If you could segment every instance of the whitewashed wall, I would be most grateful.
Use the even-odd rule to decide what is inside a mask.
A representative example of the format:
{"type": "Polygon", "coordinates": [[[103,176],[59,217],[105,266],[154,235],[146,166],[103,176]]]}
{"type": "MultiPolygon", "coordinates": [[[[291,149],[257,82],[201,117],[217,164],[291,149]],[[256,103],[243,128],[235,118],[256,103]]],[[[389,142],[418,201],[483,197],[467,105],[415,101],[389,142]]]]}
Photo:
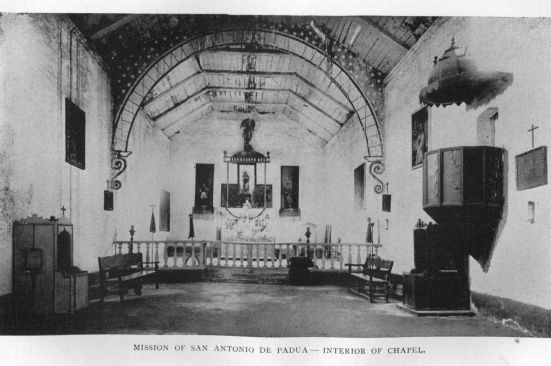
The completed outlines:
{"type": "MultiPolygon", "coordinates": [[[[273,208],[265,211],[271,218],[271,234],[278,241],[296,241],[306,230],[305,224],[310,222],[315,224],[320,228],[324,216],[325,190],[325,161],[324,142],[293,121],[281,116],[260,115],[255,117],[256,125],[251,144],[254,149],[262,153],[270,152],[271,160],[267,167],[267,184],[272,184],[273,194],[273,208]],[[280,200],[280,173],[282,165],[299,165],[299,204],[301,211],[301,218],[279,218],[280,200]]],[[[226,164],[222,162],[225,149],[230,155],[243,149],[243,140],[241,135],[240,122],[249,115],[235,114],[213,114],[182,128],[182,133],[172,139],[171,150],[171,170],[174,174],[171,200],[173,205],[172,216],[174,230],[170,234],[172,238],[187,238],[189,231],[189,215],[194,204],[195,190],[195,163],[214,164],[214,180],[213,203],[216,211],[229,218],[228,213],[220,206],[221,184],[226,182],[226,164]]],[[[216,225],[215,220],[195,219],[194,226],[196,238],[215,239],[216,225]]],[[[230,164],[230,183],[236,183],[236,164],[230,164]]],[[[262,176],[263,165],[258,165],[258,177],[262,176]]]]}
{"type": "Polygon", "coordinates": [[[536,146],[549,145],[551,138],[549,119],[551,110],[551,76],[548,65],[551,58],[551,19],[491,18],[455,18],[438,25],[425,34],[387,78],[385,117],[385,146],[387,174],[393,201],[391,220],[389,255],[396,261],[396,271],[405,271],[413,268],[413,247],[412,230],[417,219],[431,220],[422,210],[422,169],[411,170],[411,116],[419,107],[418,92],[426,85],[434,56],[441,56],[454,35],[458,45],[467,46],[468,54],[483,71],[500,71],[514,73],[514,82],[505,92],[485,106],[467,111],[465,106],[431,107],[429,113],[429,150],[459,145],[476,145],[476,119],[487,107],[498,107],[499,119],[496,123],[495,145],[507,151],[505,186],[506,196],[505,209],[489,270],[485,274],[479,264],[471,260],[471,290],[509,298],[551,309],[551,248],[549,244],[551,203],[549,199],[551,191],[549,185],[523,191],[516,191],[515,155],[531,149],[531,138],[527,131],[532,123],[540,127],[536,132],[536,146]],[[528,223],[528,201],[536,202],[536,218],[533,224],[528,223]]]}
{"type": "Polygon", "coordinates": [[[325,212],[326,216],[325,223],[332,225],[332,241],[336,242],[339,238],[344,242],[349,243],[355,242],[364,243],[366,240],[368,217],[374,225],[374,239],[375,243],[380,238],[381,242],[387,243],[388,232],[386,228],[386,213],[381,211],[381,196],[374,193],[374,188],[377,182],[369,172],[370,161],[366,161],[367,149],[366,141],[360,124],[355,120],[350,120],[327,145],[326,149],[327,193],[327,204],[325,212]],[[354,169],[365,163],[365,205],[361,208],[355,207],[354,186],[354,169]]]}
{"type": "Polygon", "coordinates": [[[0,295],[11,292],[11,268],[12,248],[11,225],[13,221],[34,214],[46,217],[61,215],[61,206],[67,208],[66,214],[74,224],[74,264],[88,270],[97,270],[97,256],[101,254],[109,241],[114,227],[112,214],[103,211],[103,193],[105,182],[109,177],[111,108],[109,81],[106,73],[100,66],[96,58],[87,51],[73,39],[73,73],[71,77],[69,65],[69,35],[67,27],[60,22],[58,16],[3,14],[0,18],[0,201],[1,208],[0,225],[0,295]],[[86,112],[86,170],[82,170],[65,163],[65,133],[64,98],[70,96],[86,112]]]}
{"type": "MultiPolygon", "coordinates": [[[[143,112],[139,111],[130,134],[128,150],[133,153],[127,158],[128,168],[119,178],[122,188],[114,193],[114,213],[117,225],[113,236],[118,240],[128,240],[130,236],[129,232],[131,225],[134,225],[135,235],[134,240],[165,240],[170,232],[160,231],[160,208],[161,190],[171,192],[173,175],[170,163],[170,141],[163,133],[147,120],[143,112]],[[152,211],[154,212],[156,227],[156,231],[152,236],[150,229],[152,211]]],[[[172,227],[175,222],[171,222],[172,227]]]]}

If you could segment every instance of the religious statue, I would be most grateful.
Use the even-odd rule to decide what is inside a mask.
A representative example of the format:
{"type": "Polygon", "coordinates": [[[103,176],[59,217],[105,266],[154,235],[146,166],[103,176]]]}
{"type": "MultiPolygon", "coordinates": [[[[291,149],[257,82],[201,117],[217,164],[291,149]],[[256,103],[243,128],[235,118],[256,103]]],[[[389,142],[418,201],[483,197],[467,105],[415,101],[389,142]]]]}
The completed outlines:
{"type": "Polygon", "coordinates": [[[247,194],[249,193],[249,176],[247,172],[248,171],[244,171],[242,178],[243,182],[242,191],[242,193],[247,194]]]}
{"type": "Polygon", "coordinates": [[[206,205],[209,203],[208,199],[210,190],[206,184],[206,183],[203,182],[199,189],[199,201],[201,205],[206,205]]]}
{"type": "Polygon", "coordinates": [[[305,233],[306,241],[306,243],[310,243],[311,232],[309,227],[307,227],[307,229],[305,233]]]}
{"type": "Polygon", "coordinates": [[[284,207],[287,208],[293,208],[293,194],[291,186],[289,182],[288,181],[283,189],[284,203],[284,207]]]}
{"type": "Polygon", "coordinates": [[[247,118],[241,122],[240,128],[243,129],[242,134],[244,142],[244,151],[251,151],[252,147],[250,143],[255,126],[255,122],[253,119],[247,118]]]}

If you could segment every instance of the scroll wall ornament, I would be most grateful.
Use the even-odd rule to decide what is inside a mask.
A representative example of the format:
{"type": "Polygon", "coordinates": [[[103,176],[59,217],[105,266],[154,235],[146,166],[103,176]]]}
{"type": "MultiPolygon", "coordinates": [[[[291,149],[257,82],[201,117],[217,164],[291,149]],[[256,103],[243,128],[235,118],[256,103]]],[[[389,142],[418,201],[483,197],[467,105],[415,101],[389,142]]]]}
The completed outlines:
{"type": "Polygon", "coordinates": [[[111,165],[111,169],[115,171],[114,175],[111,179],[111,188],[114,190],[119,190],[122,185],[120,181],[116,179],[118,177],[126,170],[127,166],[126,158],[133,153],[129,151],[113,150],[112,152],[111,165]]]}
{"type": "Polygon", "coordinates": [[[379,160],[378,160],[371,162],[371,163],[369,167],[369,172],[370,174],[377,182],[374,187],[374,189],[375,193],[379,194],[383,193],[384,189],[384,185],[383,181],[376,175],[380,175],[385,171],[385,167],[383,162],[379,160]]]}

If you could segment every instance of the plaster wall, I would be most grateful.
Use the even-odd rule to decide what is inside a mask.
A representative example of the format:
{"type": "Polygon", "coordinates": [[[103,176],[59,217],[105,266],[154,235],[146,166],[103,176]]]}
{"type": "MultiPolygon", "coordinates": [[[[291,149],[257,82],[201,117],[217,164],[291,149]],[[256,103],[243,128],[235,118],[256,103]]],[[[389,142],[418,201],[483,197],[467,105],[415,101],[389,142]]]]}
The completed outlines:
{"type": "Polygon", "coordinates": [[[422,169],[411,169],[411,115],[421,107],[418,98],[419,90],[426,85],[434,56],[440,56],[449,46],[453,35],[458,46],[467,46],[468,56],[476,61],[481,71],[502,71],[514,74],[514,82],[506,91],[484,106],[468,111],[465,106],[432,107],[429,111],[429,151],[445,147],[477,144],[476,119],[489,107],[498,107],[499,118],[495,126],[495,146],[505,148],[505,199],[504,212],[498,232],[494,251],[487,273],[472,258],[470,265],[472,290],[513,299],[551,309],[551,293],[545,290],[551,288],[551,248],[548,243],[551,205],[549,198],[551,189],[548,185],[517,192],[515,156],[531,149],[531,138],[528,130],[532,123],[540,127],[536,131],[535,146],[550,145],[551,131],[548,121],[551,110],[549,102],[551,95],[551,74],[546,66],[551,58],[551,21],[547,19],[513,18],[453,18],[440,21],[423,36],[387,78],[385,105],[385,148],[386,174],[393,202],[390,218],[392,228],[389,232],[389,256],[394,258],[396,273],[413,269],[413,228],[418,218],[431,221],[422,209],[422,169]],[[535,223],[528,223],[528,200],[536,203],[535,223]]]}
{"type": "MultiPolygon", "coordinates": [[[[172,185],[173,173],[170,162],[170,141],[160,130],[147,120],[143,112],[139,111],[131,131],[128,150],[133,152],[127,159],[128,169],[118,178],[122,185],[121,189],[114,193],[114,201],[116,221],[117,225],[113,234],[113,240],[130,240],[129,230],[133,224],[135,233],[134,240],[165,240],[170,232],[160,231],[160,202],[162,190],[170,192],[172,201],[172,185]],[[155,215],[156,231],[152,236],[150,228],[152,211],[155,215]]],[[[171,219],[171,230],[176,223],[171,219]]],[[[173,202],[170,207],[174,209],[173,202]]]]}
{"type": "Polygon", "coordinates": [[[375,243],[380,236],[381,242],[387,243],[386,215],[381,211],[381,196],[375,193],[374,188],[377,181],[370,175],[369,170],[371,161],[366,161],[367,149],[366,141],[360,124],[355,120],[350,120],[327,145],[326,150],[327,193],[326,222],[332,226],[332,242],[337,242],[339,237],[343,243],[366,243],[368,217],[374,225],[374,239],[375,243]],[[365,203],[363,207],[355,207],[354,184],[354,169],[365,163],[365,203]]]}
{"type": "MultiPolygon", "coordinates": [[[[304,127],[282,115],[259,115],[254,117],[256,125],[251,144],[254,149],[262,153],[270,152],[271,162],[267,165],[266,184],[272,184],[273,194],[273,208],[264,211],[271,218],[267,236],[274,237],[276,241],[295,241],[306,232],[306,223],[315,223],[319,231],[324,221],[325,179],[326,179],[324,141],[308,132],[304,127]],[[299,206],[301,210],[301,218],[279,217],[280,201],[280,174],[282,165],[292,165],[299,166],[299,206]]],[[[221,184],[226,182],[226,165],[223,161],[223,152],[227,151],[229,156],[243,148],[240,126],[241,121],[250,115],[213,113],[187,126],[182,126],[182,133],[172,138],[171,149],[171,171],[173,175],[171,199],[174,204],[172,214],[174,229],[170,234],[170,238],[178,239],[187,238],[189,231],[189,215],[194,204],[195,190],[195,163],[214,164],[214,178],[213,201],[215,212],[222,216],[221,222],[214,219],[194,219],[195,238],[215,239],[216,226],[231,217],[225,209],[221,207],[221,184]]],[[[237,166],[230,163],[230,183],[237,183],[237,166]]],[[[259,183],[263,183],[263,166],[259,164],[257,172],[259,183]]],[[[314,233],[312,240],[320,238],[320,233],[314,233]]]]}
{"type": "Polygon", "coordinates": [[[33,214],[45,217],[61,216],[62,205],[68,210],[64,214],[71,219],[74,225],[74,264],[86,270],[97,270],[97,256],[103,254],[114,227],[112,213],[103,211],[103,189],[110,174],[109,163],[111,108],[109,81],[97,58],[84,48],[75,33],[71,34],[68,25],[55,15],[2,14],[0,21],[0,201],[1,208],[0,225],[0,295],[11,292],[12,222],[33,214]],[[86,114],[86,170],[81,170],[65,162],[65,97],[70,97],[86,114]]]}

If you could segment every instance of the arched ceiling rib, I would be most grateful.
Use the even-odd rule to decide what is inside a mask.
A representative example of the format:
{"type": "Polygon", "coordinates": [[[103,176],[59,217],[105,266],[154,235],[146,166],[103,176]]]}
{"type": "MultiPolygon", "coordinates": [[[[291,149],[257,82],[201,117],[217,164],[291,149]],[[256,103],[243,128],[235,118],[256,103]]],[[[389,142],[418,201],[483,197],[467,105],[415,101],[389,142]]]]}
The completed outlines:
{"type": "Polygon", "coordinates": [[[340,127],[352,119],[360,123],[367,145],[367,156],[381,157],[383,151],[380,125],[377,120],[376,112],[366,95],[380,96],[381,89],[375,90],[375,83],[367,92],[361,88],[345,66],[322,50],[317,49],[300,39],[280,32],[253,28],[220,31],[199,36],[174,47],[156,59],[128,90],[117,114],[113,139],[113,150],[127,151],[129,135],[139,108],[170,137],[179,132],[178,125],[186,125],[192,117],[197,119],[213,111],[225,112],[240,111],[263,113],[285,113],[313,133],[326,141],[336,134],[340,127]],[[274,88],[267,88],[265,83],[255,81],[255,76],[271,79],[272,74],[286,79],[274,88]],[[285,85],[287,77],[299,81],[285,85]],[[279,104],[285,109],[277,110],[279,104]]]}
{"type": "Polygon", "coordinates": [[[160,80],[144,98],[143,108],[148,117],[158,125],[169,138],[180,131],[178,122],[187,123],[191,118],[200,119],[204,114],[196,114],[192,117],[187,116],[192,110],[199,109],[222,112],[254,112],[262,114],[284,113],[286,104],[296,109],[299,114],[291,114],[293,119],[300,121],[299,115],[318,122],[318,127],[309,128],[312,132],[326,141],[349,119],[353,111],[347,99],[333,82],[327,79],[323,72],[295,55],[279,52],[244,52],[232,50],[216,50],[203,52],[181,63],[160,80]],[[182,114],[188,117],[181,118],[182,114]]]}
{"type": "Polygon", "coordinates": [[[126,150],[128,135],[139,109],[169,137],[181,128],[209,113],[247,112],[284,114],[300,123],[312,133],[327,141],[346,123],[353,120],[361,123],[366,137],[368,156],[382,156],[382,150],[379,121],[382,117],[383,103],[382,80],[403,55],[431,24],[432,18],[410,17],[320,17],[193,15],[137,15],[83,14],[70,17],[88,37],[108,66],[112,82],[112,90],[117,116],[114,123],[113,148],[126,150]]]}

